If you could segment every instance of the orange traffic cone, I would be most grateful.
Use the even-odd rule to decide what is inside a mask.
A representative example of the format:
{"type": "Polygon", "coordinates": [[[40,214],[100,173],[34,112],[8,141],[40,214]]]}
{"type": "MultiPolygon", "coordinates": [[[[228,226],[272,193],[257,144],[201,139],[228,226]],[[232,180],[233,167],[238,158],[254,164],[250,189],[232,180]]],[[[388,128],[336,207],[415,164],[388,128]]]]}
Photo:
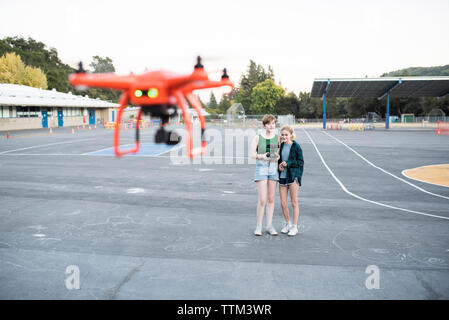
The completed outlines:
{"type": "Polygon", "coordinates": [[[77,130],[79,130],[79,125],[77,125],[77,130]]]}
{"type": "Polygon", "coordinates": [[[7,139],[10,139],[10,134],[11,133],[7,132],[7,139]]]}
{"type": "Polygon", "coordinates": [[[92,130],[91,127],[92,126],[89,126],[89,130],[92,130]]]}
{"type": "Polygon", "coordinates": [[[97,128],[95,124],[94,129],[95,131],[97,128]]]}
{"type": "Polygon", "coordinates": [[[52,134],[53,134],[53,132],[52,128],[50,128],[49,133],[52,134]]]}
{"type": "Polygon", "coordinates": [[[74,134],[74,129],[72,127],[72,134],[74,134]]]}
{"type": "Polygon", "coordinates": [[[85,126],[84,123],[82,129],[85,130],[85,126]]]}

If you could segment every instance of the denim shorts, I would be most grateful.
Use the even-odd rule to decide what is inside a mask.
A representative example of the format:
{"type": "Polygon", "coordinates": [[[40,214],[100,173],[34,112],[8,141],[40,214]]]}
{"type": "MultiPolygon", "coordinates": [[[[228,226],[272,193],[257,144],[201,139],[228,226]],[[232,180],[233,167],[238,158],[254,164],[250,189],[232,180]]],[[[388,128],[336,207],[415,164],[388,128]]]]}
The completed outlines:
{"type": "Polygon", "coordinates": [[[278,162],[276,161],[272,161],[256,160],[256,165],[255,176],[254,181],[269,180],[273,180],[278,181],[279,179],[278,166],[278,162]]]}

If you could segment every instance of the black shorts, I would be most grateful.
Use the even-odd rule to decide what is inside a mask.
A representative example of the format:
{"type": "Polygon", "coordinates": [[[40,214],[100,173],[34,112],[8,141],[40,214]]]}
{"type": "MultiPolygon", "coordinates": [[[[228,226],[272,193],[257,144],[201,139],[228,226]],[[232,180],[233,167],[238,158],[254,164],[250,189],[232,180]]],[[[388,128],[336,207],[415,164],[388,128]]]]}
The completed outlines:
{"type": "Polygon", "coordinates": [[[296,182],[297,183],[299,184],[298,180],[296,177],[294,181],[288,184],[287,183],[287,179],[285,178],[279,178],[279,184],[282,186],[288,186],[296,182]]]}

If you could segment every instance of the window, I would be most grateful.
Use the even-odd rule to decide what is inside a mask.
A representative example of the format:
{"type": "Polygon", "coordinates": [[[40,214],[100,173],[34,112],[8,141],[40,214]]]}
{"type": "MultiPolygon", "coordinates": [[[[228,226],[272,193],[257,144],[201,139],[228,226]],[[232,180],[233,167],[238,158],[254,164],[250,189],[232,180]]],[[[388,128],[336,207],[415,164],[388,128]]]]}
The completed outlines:
{"type": "Polygon", "coordinates": [[[17,116],[18,118],[29,117],[29,112],[28,107],[22,107],[18,106],[17,109],[17,116]]]}
{"type": "Polygon", "coordinates": [[[10,109],[12,109],[12,107],[6,106],[0,106],[0,118],[9,118],[10,116],[10,109]]]}
{"type": "Polygon", "coordinates": [[[29,115],[31,117],[39,117],[40,109],[40,107],[30,107],[29,110],[30,108],[29,115]]]}

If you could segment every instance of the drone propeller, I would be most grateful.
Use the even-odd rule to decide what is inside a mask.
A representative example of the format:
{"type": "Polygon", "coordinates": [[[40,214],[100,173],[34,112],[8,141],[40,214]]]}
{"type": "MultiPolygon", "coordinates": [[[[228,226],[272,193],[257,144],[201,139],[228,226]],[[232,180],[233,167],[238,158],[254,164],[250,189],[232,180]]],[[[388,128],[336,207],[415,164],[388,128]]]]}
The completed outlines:
{"type": "Polygon", "coordinates": [[[201,62],[202,59],[201,56],[198,55],[197,58],[197,63],[194,67],[195,69],[204,68],[204,67],[201,62]]]}
{"type": "Polygon", "coordinates": [[[87,72],[83,69],[83,65],[81,61],[80,61],[78,65],[79,67],[76,71],[77,75],[79,73],[85,73],[87,72]]]}
{"type": "Polygon", "coordinates": [[[229,79],[229,77],[227,73],[227,69],[225,67],[223,70],[223,73],[221,77],[223,79],[229,79]]]}

